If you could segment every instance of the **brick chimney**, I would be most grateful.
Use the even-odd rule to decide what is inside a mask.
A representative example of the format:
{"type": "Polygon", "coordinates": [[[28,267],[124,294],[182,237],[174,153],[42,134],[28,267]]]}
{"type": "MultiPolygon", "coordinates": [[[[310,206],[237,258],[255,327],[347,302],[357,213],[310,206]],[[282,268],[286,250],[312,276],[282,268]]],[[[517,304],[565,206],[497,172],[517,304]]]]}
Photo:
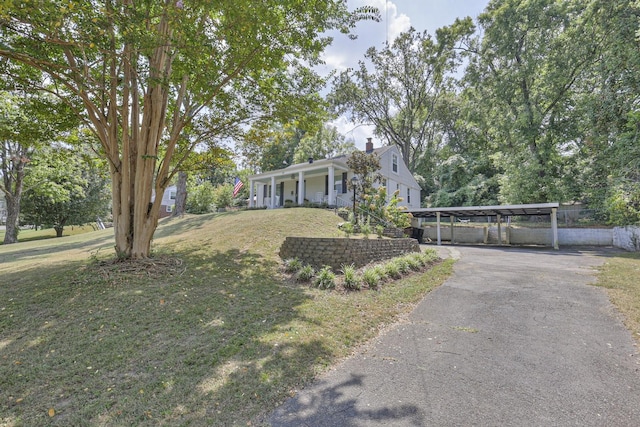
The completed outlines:
{"type": "Polygon", "coordinates": [[[373,151],[373,145],[372,138],[368,137],[367,140],[365,148],[365,152],[368,153],[372,153],[373,151]]]}

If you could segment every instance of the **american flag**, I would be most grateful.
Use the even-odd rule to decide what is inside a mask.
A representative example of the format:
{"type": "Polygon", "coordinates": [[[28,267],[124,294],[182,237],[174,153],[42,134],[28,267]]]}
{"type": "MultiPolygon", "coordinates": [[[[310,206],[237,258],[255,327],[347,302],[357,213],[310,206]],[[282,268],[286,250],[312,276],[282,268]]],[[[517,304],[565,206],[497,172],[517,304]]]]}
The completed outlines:
{"type": "Polygon", "coordinates": [[[237,177],[236,176],[235,181],[233,193],[233,197],[236,197],[238,193],[241,189],[243,186],[243,184],[241,180],[237,177]]]}

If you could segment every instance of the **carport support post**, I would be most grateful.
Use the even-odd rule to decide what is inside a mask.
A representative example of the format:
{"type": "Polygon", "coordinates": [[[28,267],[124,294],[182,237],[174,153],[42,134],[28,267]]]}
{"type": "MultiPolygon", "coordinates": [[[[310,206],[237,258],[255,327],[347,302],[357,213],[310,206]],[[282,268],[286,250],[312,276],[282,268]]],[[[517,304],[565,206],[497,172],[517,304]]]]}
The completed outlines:
{"type": "Polygon", "coordinates": [[[553,247],[555,250],[559,250],[558,236],[557,219],[557,208],[552,208],[551,213],[552,237],[553,241],[552,242],[553,247]]]}
{"type": "Polygon", "coordinates": [[[437,226],[437,245],[439,246],[441,245],[441,241],[440,216],[440,212],[436,212],[437,226]]]}
{"type": "Polygon", "coordinates": [[[498,245],[502,245],[501,225],[501,215],[499,214],[496,215],[497,219],[497,223],[498,239],[498,245]]]}
{"type": "Polygon", "coordinates": [[[450,215],[450,221],[451,243],[453,246],[454,242],[454,216],[452,215],[450,215]]]}

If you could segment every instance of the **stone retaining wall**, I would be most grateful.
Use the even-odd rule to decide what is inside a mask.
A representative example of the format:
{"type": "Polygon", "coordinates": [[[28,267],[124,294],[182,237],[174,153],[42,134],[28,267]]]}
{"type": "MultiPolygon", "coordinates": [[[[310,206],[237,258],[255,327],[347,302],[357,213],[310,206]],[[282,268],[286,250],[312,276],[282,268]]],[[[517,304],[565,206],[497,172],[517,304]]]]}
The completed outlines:
{"type": "Polygon", "coordinates": [[[409,238],[389,239],[379,239],[375,238],[367,239],[325,238],[287,237],[280,249],[280,257],[284,260],[296,257],[305,263],[317,269],[329,264],[335,272],[345,265],[354,264],[357,268],[372,262],[391,258],[412,252],[419,252],[420,248],[417,240],[409,238]]]}

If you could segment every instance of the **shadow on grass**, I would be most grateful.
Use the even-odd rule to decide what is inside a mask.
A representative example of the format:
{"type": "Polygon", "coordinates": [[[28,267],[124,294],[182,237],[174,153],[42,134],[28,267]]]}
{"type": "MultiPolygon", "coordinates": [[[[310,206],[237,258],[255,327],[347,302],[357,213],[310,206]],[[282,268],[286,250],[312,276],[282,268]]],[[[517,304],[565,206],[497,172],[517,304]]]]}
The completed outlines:
{"type": "Polygon", "coordinates": [[[194,215],[188,216],[190,217],[180,218],[168,217],[160,220],[159,225],[154,234],[154,239],[180,234],[200,228],[206,223],[221,215],[220,213],[209,213],[211,214],[194,215]]]}
{"type": "Polygon", "coordinates": [[[283,401],[291,390],[314,377],[318,366],[332,363],[333,357],[330,343],[298,333],[306,320],[299,309],[310,297],[305,287],[282,286],[277,277],[277,264],[255,253],[233,250],[205,254],[196,249],[180,253],[183,265],[169,269],[160,264],[155,268],[122,272],[123,268],[107,269],[75,263],[64,268],[54,267],[4,275],[0,293],[0,424],[47,425],[246,425],[247,421],[283,401]]]}

